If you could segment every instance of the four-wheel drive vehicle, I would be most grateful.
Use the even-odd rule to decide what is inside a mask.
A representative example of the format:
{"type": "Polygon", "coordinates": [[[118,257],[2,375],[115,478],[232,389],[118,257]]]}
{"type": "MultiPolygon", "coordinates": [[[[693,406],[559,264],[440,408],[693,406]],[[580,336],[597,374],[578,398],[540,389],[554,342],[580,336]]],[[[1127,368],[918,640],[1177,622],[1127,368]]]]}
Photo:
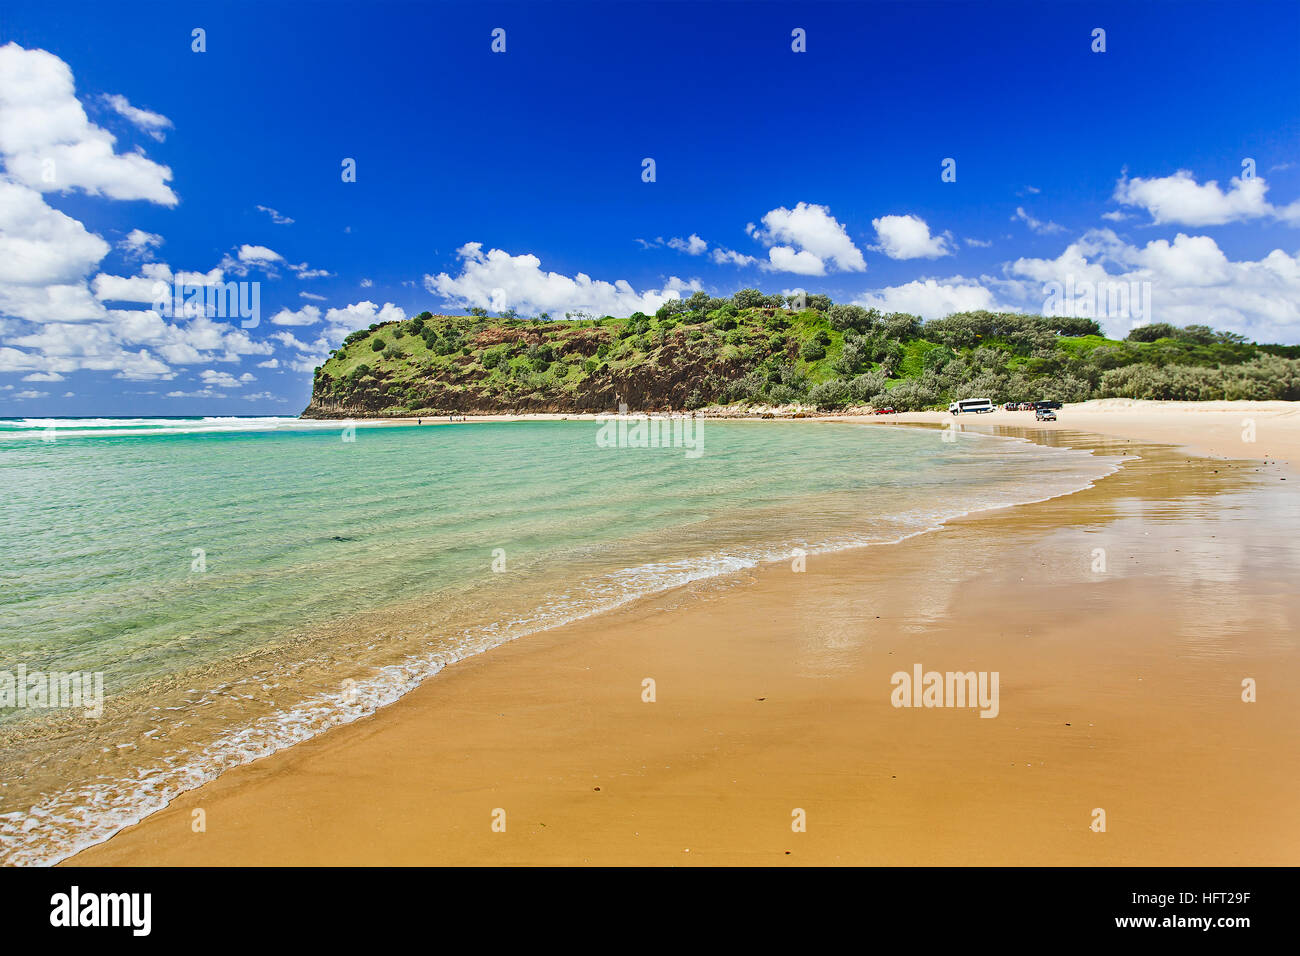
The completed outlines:
{"type": "Polygon", "coordinates": [[[1056,421],[1057,417],[1054,411],[1050,408],[1044,407],[1036,408],[1035,415],[1035,419],[1039,421],[1056,421]]]}
{"type": "Polygon", "coordinates": [[[1061,402],[1055,401],[1038,401],[1033,403],[1035,409],[1061,409],[1063,406],[1061,402]]]}

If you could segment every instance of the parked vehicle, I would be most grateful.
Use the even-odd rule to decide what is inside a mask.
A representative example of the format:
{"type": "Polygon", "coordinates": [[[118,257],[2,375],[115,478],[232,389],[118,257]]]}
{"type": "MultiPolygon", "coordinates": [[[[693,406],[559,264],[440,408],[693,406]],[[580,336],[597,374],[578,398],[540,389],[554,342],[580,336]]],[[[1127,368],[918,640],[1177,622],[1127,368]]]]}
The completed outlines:
{"type": "Polygon", "coordinates": [[[885,407],[887,408],[875,409],[874,412],[876,414],[895,414],[896,410],[892,407],[885,407]]]}
{"type": "Polygon", "coordinates": [[[1033,407],[1036,409],[1044,408],[1049,409],[1061,409],[1063,406],[1061,402],[1053,401],[1038,401],[1033,403],[1033,407]]]}
{"type": "Polygon", "coordinates": [[[996,409],[988,398],[975,398],[955,401],[950,404],[949,411],[954,415],[965,413],[991,413],[996,409]]]}
{"type": "Polygon", "coordinates": [[[1036,408],[1035,415],[1036,421],[1056,421],[1057,417],[1054,411],[1050,408],[1036,408]]]}

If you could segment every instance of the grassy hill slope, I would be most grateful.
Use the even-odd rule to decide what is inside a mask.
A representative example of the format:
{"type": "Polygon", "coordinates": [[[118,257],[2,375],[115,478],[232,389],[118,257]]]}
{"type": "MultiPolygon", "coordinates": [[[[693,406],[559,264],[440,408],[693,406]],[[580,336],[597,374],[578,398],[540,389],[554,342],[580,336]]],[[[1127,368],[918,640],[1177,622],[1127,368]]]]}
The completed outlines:
{"type": "Polygon", "coordinates": [[[784,298],[746,289],[725,300],[701,294],[665,304],[654,316],[548,319],[422,314],[406,321],[378,324],[352,333],[315,373],[312,400],[304,416],[328,418],[464,413],[613,411],[621,401],[634,411],[688,410],[714,404],[811,405],[826,409],[865,405],[906,410],[943,406],[957,397],[986,396],[997,402],[1112,397],[1192,399],[1300,399],[1300,347],[1257,345],[1203,326],[1146,326],[1123,341],[1105,339],[1093,320],[983,312],[962,313],[924,323],[914,316],[833,304],[825,296],[810,296],[807,307],[792,309],[784,298]]]}

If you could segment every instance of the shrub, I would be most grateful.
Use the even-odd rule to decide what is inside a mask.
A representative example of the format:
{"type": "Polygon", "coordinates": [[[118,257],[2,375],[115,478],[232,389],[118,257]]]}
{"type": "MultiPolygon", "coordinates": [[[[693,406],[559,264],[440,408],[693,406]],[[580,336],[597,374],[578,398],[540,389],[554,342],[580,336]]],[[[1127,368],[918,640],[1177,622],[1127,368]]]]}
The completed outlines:
{"type": "Polygon", "coordinates": [[[801,357],[805,360],[810,362],[819,360],[825,357],[826,353],[825,345],[815,340],[806,341],[800,351],[801,357]]]}
{"type": "Polygon", "coordinates": [[[382,352],[386,347],[384,342],[380,337],[375,337],[372,341],[371,346],[373,352],[382,352]]]}
{"type": "Polygon", "coordinates": [[[886,376],[880,371],[872,371],[856,376],[848,382],[847,388],[851,402],[857,404],[867,404],[878,394],[885,392],[887,380],[886,376]]]}
{"type": "Polygon", "coordinates": [[[768,399],[772,404],[779,405],[791,404],[797,402],[801,396],[800,392],[788,385],[782,384],[777,384],[770,387],[767,394],[768,399]]]}
{"type": "Polygon", "coordinates": [[[848,382],[843,379],[832,379],[813,386],[808,392],[808,401],[819,408],[839,408],[849,404],[851,400],[851,393],[848,382]]]}
{"type": "Polygon", "coordinates": [[[875,408],[891,406],[900,411],[910,411],[923,410],[941,403],[942,397],[931,382],[921,379],[913,379],[902,382],[894,388],[887,391],[882,391],[870,399],[875,408]]]}

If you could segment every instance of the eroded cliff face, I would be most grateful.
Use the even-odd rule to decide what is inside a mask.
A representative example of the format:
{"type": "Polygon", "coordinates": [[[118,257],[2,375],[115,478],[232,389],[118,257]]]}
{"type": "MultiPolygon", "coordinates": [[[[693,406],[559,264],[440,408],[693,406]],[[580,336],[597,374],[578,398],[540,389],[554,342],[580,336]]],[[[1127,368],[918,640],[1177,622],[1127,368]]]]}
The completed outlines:
{"type": "Polygon", "coordinates": [[[466,317],[431,317],[380,326],[354,334],[315,374],[311,401],[302,416],[329,419],[417,415],[605,412],[618,410],[620,404],[639,411],[685,410],[724,399],[727,385],[774,357],[795,362],[794,342],[774,341],[761,325],[733,332],[729,340],[714,325],[685,325],[649,334],[627,334],[625,320],[609,327],[571,322],[532,322],[508,327],[466,317]]]}
{"type": "Polygon", "coordinates": [[[620,403],[639,411],[682,410],[721,399],[720,386],[730,379],[743,376],[749,369],[741,365],[700,367],[656,363],[634,368],[591,375],[567,388],[565,383],[528,392],[503,391],[470,376],[430,376],[405,379],[396,390],[386,378],[375,377],[340,387],[336,381],[317,375],[311,401],[302,414],[308,418],[335,419],[384,416],[468,414],[617,412],[620,403]]]}

